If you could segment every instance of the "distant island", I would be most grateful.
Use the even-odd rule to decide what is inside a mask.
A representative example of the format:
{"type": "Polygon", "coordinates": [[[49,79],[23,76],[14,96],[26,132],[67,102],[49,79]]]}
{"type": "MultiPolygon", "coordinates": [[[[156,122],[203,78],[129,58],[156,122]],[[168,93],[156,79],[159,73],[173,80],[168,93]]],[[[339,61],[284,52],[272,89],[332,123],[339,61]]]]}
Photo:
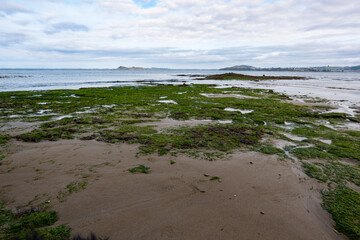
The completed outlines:
{"type": "Polygon", "coordinates": [[[146,68],[141,67],[137,67],[133,66],[131,67],[120,66],[116,69],[119,70],[146,70],[146,68]]]}
{"type": "Polygon", "coordinates": [[[307,72],[360,72],[360,65],[356,66],[349,66],[345,67],[331,66],[311,67],[293,67],[279,68],[281,67],[275,68],[260,68],[247,65],[237,65],[235,66],[218,69],[221,70],[244,71],[286,71],[307,72]]]}

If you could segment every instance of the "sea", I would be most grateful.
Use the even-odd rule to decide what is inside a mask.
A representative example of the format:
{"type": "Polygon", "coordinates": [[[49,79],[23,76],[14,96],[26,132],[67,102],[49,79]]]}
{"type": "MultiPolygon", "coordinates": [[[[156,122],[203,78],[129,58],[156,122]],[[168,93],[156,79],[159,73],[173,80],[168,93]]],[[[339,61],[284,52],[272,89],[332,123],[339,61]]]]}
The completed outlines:
{"type": "Polygon", "coordinates": [[[168,69],[130,70],[102,69],[0,69],[0,91],[31,91],[61,89],[73,89],[99,87],[122,86],[133,86],[155,84],[214,84],[218,87],[227,87],[231,86],[253,88],[271,89],[277,92],[284,93],[300,99],[303,95],[313,98],[320,98],[338,102],[347,107],[360,107],[360,72],[280,72],[276,71],[272,72],[252,71],[233,71],[233,72],[250,75],[287,76],[302,76],[309,79],[303,80],[270,80],[255,82],[256,81],[230,80],[200,80],[190,75],[208,75],[225,73],[226,71],[219,70],[181,69],[176,70],[168,69]]]}

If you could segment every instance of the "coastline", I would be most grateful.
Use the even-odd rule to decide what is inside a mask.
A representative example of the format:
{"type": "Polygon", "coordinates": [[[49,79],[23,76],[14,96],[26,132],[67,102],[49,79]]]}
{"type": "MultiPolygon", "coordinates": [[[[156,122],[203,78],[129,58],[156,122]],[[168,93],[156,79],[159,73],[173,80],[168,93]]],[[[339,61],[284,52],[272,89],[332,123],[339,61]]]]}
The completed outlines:
{"type": "Polygon", "coordinates": [[[86,233],[92,231],[112,239],[123,237],[131,239],[203,239],[237,239],[240,234],[246,239],[287,239],[297,237],[301,239],[345,239],[333,230],[330,216],[320,205],[321,199],[320,190],[330,190],[343,183],[358,192],[358,156],[352,152],[358,142],[358,129],[346,129],[349,121],[358,125],[359,113],[354,111],[354,116],[332,112],[334,106],[314,99],[308,104],[272,91],[231,87],[223,88],[203,85],[161,86],[151,86],[44,91],[40,92],[14,92],[0,93],[3,99],[1,125],[2,136],[8,136],[0,148],[6,156],[1,162],[1,197],[8,202],[7,207],[12,209],[30,202],[34,205],[50,201],[50,206],[60,214],[58,224],[68,223],[75,233],[86,233]],[[345,176],[339,181],[321,172],[328,177],[325,181],[318,176],[309,174],[309,166],[321,167],[317,162],[332,165],[331,159],[357,173],[354,180],[345,176]],[[330,149],[339,148],[336,141],[340,136],[347,142],[355,141],[354,146],[342,150],[345,158],[330,149]],[[140,164],[150,167],[150,174],[133,174],[127,170],[140,164]],[[68,190],[69,184],[79,187],[73,191],[68,190]],[[241,138],[240,145],[233,135],[241,138]],[[41,114],[28,117],[35,112],[41,114]],[[325,154],[319,154],[322,147],[325,154]],[[305,148],[311,152],[304,154],[305,148]],[[211,182],[211,177],[219,177],[211,182]],[[195,223],[199,228],[194,231],[195,223]]]}

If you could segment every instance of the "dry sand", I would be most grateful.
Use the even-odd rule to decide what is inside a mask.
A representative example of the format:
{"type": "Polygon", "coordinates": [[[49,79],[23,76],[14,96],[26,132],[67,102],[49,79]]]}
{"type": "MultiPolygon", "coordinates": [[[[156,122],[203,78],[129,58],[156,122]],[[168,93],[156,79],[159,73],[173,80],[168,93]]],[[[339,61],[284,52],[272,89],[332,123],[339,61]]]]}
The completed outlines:
{"type": "Polygon", "coordinates": [[[50,197],[53,208],[59,212],[59,224],[68,223],[73,229],[73,233],[87,234],[92,231],[101,236],[108,236],[112,239],[283,239],[314,239],[318,240],[337,239],[346,239],[333,230],[331,216],[320,207],[321,199],[319,190],[323,187],[297,169],[295,163],[278,161],[276,157],[253,152],[239,152],[231,155],[229,159],[212,162],[181,156],[176,157],[151,155],[136,157],[137,145],[115,144],[111,145],[95,141],[64,140],[56,142],[26,143],[14,142],[10,148],[8,156],[0,167],[0,184],[2,196],[11,201],[10,206],[14,208],[27,203],[37,195],[46,193],[50,197]],[[68,196],[65,202],[59,202],[55,196],[71,182],[80,180],[82,176],[88,176],[88,185],[86,189],[68,196]],[[151,174],[132,174],[126,170],[139,164],[144,164],[151,167],[151,174]],[[222,182],[208,180],[212,176],[219,176],[222,182]],[[174,165],[170,165],[170,160],[177,161],[174,165]],[[203,176],[207,173],[210,177],[203,176]]]}

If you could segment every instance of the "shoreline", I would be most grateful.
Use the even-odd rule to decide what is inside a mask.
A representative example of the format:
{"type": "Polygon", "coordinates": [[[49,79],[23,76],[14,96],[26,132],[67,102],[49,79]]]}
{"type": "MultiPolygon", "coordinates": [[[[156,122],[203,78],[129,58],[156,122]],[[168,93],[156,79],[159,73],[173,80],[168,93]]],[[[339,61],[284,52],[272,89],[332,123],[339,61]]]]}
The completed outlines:
{"type": "Polygon", "coordinates": [[[246,239],[275,239],[287,239],[296,237],[302,239],[346,239],[333,231],[331,217],[319,204],[327,196],[319,194],[320,190],[326,190],[331,194],[346,185],[352,192],[359,194],[360,172],[358,165],[348,163],[360,161],[360,157],[356,151],[359,143],[359,130],[344,129],[350,123],[359,126],[359,112],[354,111],[352,116],[344,113],[331,112],[334,107],[322,102],[301,103],[291,97],[264,89],[251,89],[232,87],[220,88],[204,85],[187,85],[182,86],[152,86],[97,88],[74,90],[58,90],[35,92],[1,92],[1,150],[4,157],[0,162],[1,199],[7,201],[6,207],[12,209],[18,206],[34,206],[49,203],[48,207],[57,211],[59,219],[55,226],[68,223],[75,233],[86,234],[91,231],[116,239],[124,236],[130,239],[168,238],[181,239],[218,238],[235,239],[241,234],[246,239]],[[148,174],[132,173],[128,170],[141,165],[151,168],[148,174]],[[45,113],[54,115],[25,117],[35,113],[45,113]],[[192,230],[198,223],[198,231],[192,230]],[[8,116],[19,115],[18,119],[8,116]]]}

